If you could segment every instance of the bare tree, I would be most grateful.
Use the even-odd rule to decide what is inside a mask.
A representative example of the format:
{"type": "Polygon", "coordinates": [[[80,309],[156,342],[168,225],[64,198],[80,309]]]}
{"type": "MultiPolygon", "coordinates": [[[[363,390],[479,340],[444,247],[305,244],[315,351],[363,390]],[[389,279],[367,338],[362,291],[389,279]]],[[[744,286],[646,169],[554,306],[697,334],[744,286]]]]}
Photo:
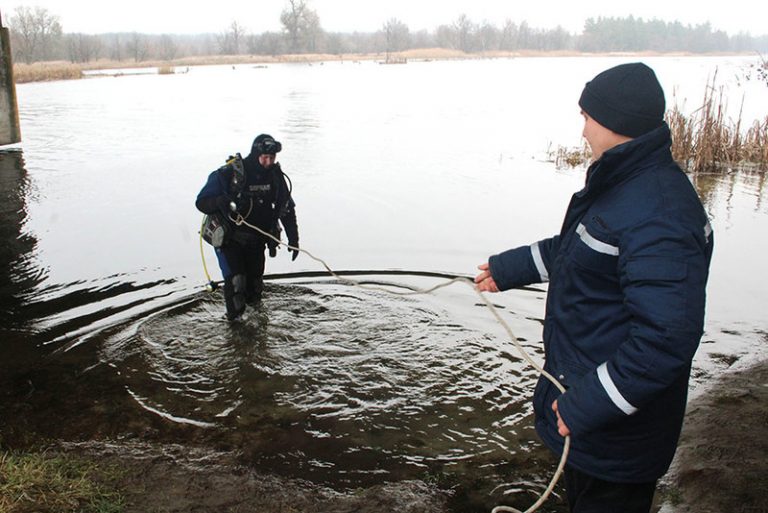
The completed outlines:
{"type": "Polygon", "coordinates": [[[260,35],[251,35],[247,40],[249,45],[247,45],[249,53],[259,55],[268,55],[275,56],[283,53],[285,41],[282,34],[274,32],[266,32],[260,35]]]}
{"type": "Polygon", "coordinates": [[[517,25],[511,20],[507,19],[501,30],[499,46],[500,50],[517,50],[518,29],[517,25]]]}
{"type": "Polygon", "coordinates": [[[98,58],[102,48],[102,39],[97,36],[77,33],[75,34],[67,34],[66,39],[66,45],[69,60],[73,63],[85,63],[98,58]]]}
{"type": "Polygon", "coordinates": [[[47,9],[40,7],[31,8],[24,6],[15,7],[14,14],[10,20],[10,25],[14,39],[13,49],[15,54],[14,59],[28,63],[52,59],[56,45],[60,42],[62,34],[62,28],[58,17],[50,13],[47,9]]]}
{"type": "Polygon", "coordinates": [[[282,12],[280,19],[287,33],[289,41],[289,46],[290,50],[295,52],[299,50],[300,33],[302,29],[304,12],[308,9],[304,0],[289,0],[288,5],[282,12]]]}
{"type": "Polygon", "coordinates": [[[130,36],[129,40],[126,45],[128,54],[134,59],[134,62],[141,62],[147,59],[149,52],[149,47],[147,43],[145,35],[134,32],[130,36]]]}
{"type": "Polygon", "coordinates": [[[383,30],[386,41],[386,53],[401,51],[409,47],[410,32],[408,26],[396,18],[392,18],[384,24],[383,30]]]}
{"type": "Polygon", "coordinates": [[[314,53],[320,51],[324,34],[324,33],[320,24],[320,19],[317,13],[312,10],[307,10],[305,15],[304,34],[304,49],[310,53],[314,53]]]}
{"type": "Polygon", "coordinates": [[[308,7],[306,0],[288,0],[288,4],[281,14],[280,20],[283,25],[288,38],[289,51],[295,52],[305,51],[311,49],[316,49],[323,34],[319,17],[316,12],[308,7]]]}
{"type": "Polygon", "coordinates": [[[456,48],[469,53],[472,49],[472,38],[476,30],[475,25],[467,16],[466,14],[462,14],[453,25],[455,31],[456,43],[455,41],[456,48]]]}
{"type": "Polygon", "coordinates": [[[161,59],[169,61],[175,59],[178,54],[178,46],[171,36],[167,34],[161,36],[159,43],[159,55],[161,59]]]}
{"type": "Polygon", "coordinates": [[[123,60],[123,45],[121,39],[120,34],[115,34],[107,41],[106,45],[108,49],[107,52],[109,58],[118,62],[123,60]]]}
{"type": "Polygon", "coordinates": [[[477,34],[481,51],[499,50],[500,36],[499,30],[493,25],[486,21],[480,27],[477,34]]]}
{"type": "Polygon", "coordinates": [[[220,53],[223,55],[237,55],[241,53],[241,49],[246,39],[245,30],[237,21],[232,21],[226,32],[223,33],[219,41],[220,53]]]}

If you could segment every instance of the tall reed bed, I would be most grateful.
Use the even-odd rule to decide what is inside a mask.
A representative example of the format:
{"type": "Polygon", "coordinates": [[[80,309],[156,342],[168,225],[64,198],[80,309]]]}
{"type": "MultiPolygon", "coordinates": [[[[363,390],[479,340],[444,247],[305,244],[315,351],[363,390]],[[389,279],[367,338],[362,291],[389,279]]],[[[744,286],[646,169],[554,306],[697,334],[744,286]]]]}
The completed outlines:
{"type": "MultiPolygon", "coordinates": [[[[764,119],[754,121],[751,126],[744,127],[741,109],[737,118],[732,119],[727,116],[727,101],[722,87],[716,87],[716,74],[706,86],[703,104],[689,115],[685,115],[677,103],[664,115],[672,134],[672,156],[688,172],[693,174],[706,173],[721,173],[735,170],[764,172],[768,171],[768,114],[764,119]]],[[[591,159],[591,154],[587,145],[583,144],[580,148],[571,148],[559,147],[555,150],[549,149],[548,154],[549,160],[559,168],[575,167],[587,164],[591,159]]]]}
{"type": "Polygon", "coordinates": [[[78,79],[83,77],[82,67],[75,64],[56,62],[47,62],[30,64],[22,63],[15,63],[13,72],[15,83],[61,80],[78,79]]]}
{"type": "Polygon", "coordinates": [[[768,115],[762,120],[757,120],[750,126],[745,129],[741,118],[741,109],[737,118],[729,119],[727,115],[727,101],[722,87],[716,87],[716,73],[706,87],[703,105],[687,116],[683,114],[677,104],[667,112],[666,118],[672,133],[672,152],[674,159],[690,173],[727,172],[735,169],[764,171],[768,170],[768,115]]]}

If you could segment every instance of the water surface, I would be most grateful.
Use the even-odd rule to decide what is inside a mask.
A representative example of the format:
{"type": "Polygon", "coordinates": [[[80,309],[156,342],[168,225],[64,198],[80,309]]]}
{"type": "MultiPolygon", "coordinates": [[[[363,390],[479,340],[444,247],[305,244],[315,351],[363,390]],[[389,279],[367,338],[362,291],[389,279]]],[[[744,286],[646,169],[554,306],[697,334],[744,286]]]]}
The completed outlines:
{"type": "MultiPolygon", "coordinates": [[[[302,277],[272,279],[263,305],[240,324],[225,322],[220,294],[206,292],[193,199],[209,173],[236,151],[246,153],[255,134],[269,132],[284,143],[280,160],[293,181],[302,245],[337,269],[372,270],[360,278],[402,292],[442,282],[424,272],[470,275],[490,254],[557,233],[570,195],[582,186],[584,170],[558,170],[546,159],[547,148],[580,145],[581,122],[576,101],[586,80],[626,58],[548,58],[410,63],[405,67],[360,63],[192,68],[183,75],[141,75],[19,85],[24,152],[0,153],[2,188],[2,326],[3,437],[20,442],[31,434],[65,440],[89,439],[170,441],[238,452],[245,464],[346,489],[399,479],[425,479],[456,490],[456,510],[491,507],[504,499],[525,508],[546,485],[556,462],[541,446],[532,429],[530,399],[536,371],[520,361],[502,329],[470,288],[458,283],[429,295],[404,296],[356,288],[332,278],[302,277]]],[[[733,174],[694,177],[716,231],[705,338],[695,360],[693,393],[714,374],[763,354],[767,280],[759,268],[766,250],[766,192],[761,175],[733,174]]],[[[693,109],[714,71],[738,108],[743,94],[745,119],[764,117],[765,87],[737,83],[748,58],[663,58],[649,58],[671,99],[674,94],[693,109]]],[[[506,322],[539,362],[545,287],[492,296],[506,322]]],[[[294,263],[285,252],[268,261],[268,274],[322,271],[322,265],[303,255],[294,263]]],[[[208,267],[216,272],[213,252],[204,246],[208,267]]],[[[564,511],[561,501],[552,501],[550,511],[564,511]]]]}

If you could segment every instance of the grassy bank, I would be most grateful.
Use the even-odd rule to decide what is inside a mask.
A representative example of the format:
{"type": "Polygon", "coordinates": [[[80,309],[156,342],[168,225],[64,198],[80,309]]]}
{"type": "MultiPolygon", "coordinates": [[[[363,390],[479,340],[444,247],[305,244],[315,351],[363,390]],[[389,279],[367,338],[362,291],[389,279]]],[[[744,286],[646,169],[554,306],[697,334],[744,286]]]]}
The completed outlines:
{"type": "Polygon", "coordinates": [[[125,504],[120,494],[110,488],[109,481],[118,475],[116,470],[111,468],[103,468],[72,456],[49,455],[44,452],[22,453],[1,451],[0,456],[0,512],[11,513],[45,512],[50,513],[80,512],[85,513],[120,513],[124,510],[125,504]]]}

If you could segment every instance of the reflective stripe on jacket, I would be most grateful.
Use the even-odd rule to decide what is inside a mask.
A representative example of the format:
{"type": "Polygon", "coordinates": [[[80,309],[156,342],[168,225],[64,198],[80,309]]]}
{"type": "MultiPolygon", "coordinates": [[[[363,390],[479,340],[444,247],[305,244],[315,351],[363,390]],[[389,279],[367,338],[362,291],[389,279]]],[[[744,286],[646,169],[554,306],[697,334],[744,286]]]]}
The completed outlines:
{"type": "Polygon", "coordinates": [[[490,257],[491,274],[501,290],[549,280],[544,331],[545,368],[568,389],[563,395],[546,379],[540,378],[533,397],[537,431],[547,446],[560,454],[563,444],[551,406],[556,398],[561,416],[573,434],[569,464],[585,473],[613,482],[649,482],[666,473],[674,454],[684,414],[691,363],[703,331],[706,285],[714,238],[705,212],[689,179],[671,159],[669,129],[666,125],[610,150],[589,168],[585,187],[571,198],[560,235],[490,257]]]}

